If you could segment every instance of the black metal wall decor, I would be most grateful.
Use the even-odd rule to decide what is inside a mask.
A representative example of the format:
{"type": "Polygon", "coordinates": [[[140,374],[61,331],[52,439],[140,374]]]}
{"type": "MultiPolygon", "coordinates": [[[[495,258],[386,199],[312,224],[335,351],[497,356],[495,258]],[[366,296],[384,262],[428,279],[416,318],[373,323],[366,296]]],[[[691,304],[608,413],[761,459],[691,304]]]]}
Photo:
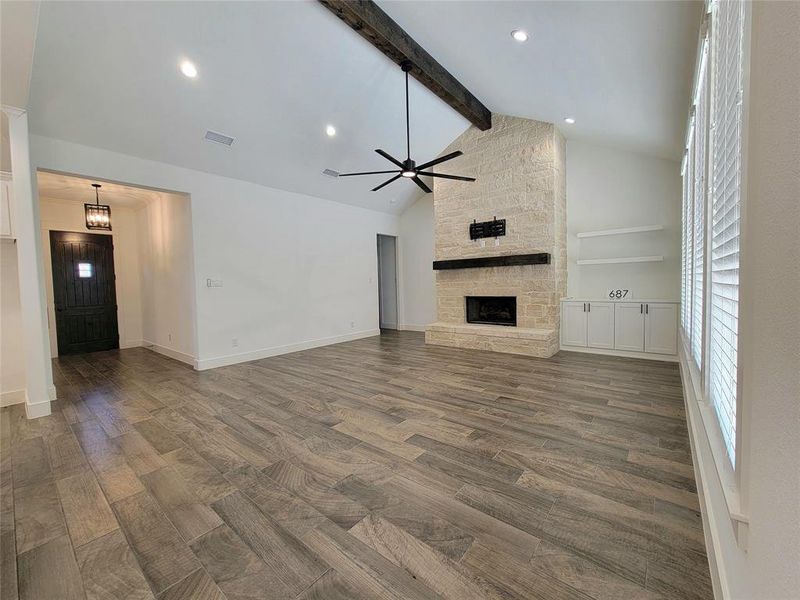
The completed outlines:
{"type": "Polygon", "coordinates": [[[85,220],[87,229],[94,230],[103,230],[112,231],[110,216],[111,212],[110,206],[99,204],[99,192],[100,184],[91,184],[95,188],[96,196],[96,204],[85,203],[85,220]]]}
{"type": "Polygon", "coordinates": [[[484,238],[495,238],[507,235],[506,234],[506,220],[504,219],[498,220],[495,216],[492,221],[487,221],[478,223],[475,219],[470,225],[469,234],[470,232],[470,239],[473,240],[484,238]]]}

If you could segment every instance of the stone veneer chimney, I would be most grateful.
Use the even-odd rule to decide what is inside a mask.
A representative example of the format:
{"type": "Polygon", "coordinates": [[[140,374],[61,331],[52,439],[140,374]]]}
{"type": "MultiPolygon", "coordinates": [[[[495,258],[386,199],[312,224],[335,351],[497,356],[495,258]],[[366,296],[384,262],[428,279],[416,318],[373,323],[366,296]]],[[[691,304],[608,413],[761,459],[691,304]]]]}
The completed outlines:
{"type": "Polygon", "coordinates": [[[554,124],[501,115],[493,115],[493,127],[485,133],[472,126],[451,144],[444,153],[462,149],[465,155],[441,165],[441,172],[476,176],[475,184],[434,178],[435,260],[498,256],[544,252],[551,254],[551,264],[461,269],[436,271],[437,321],[426,329],[426,343],[545,357],[553,356],[559,349],[560,300],[566,293],[567,274],[566,237],[565,140],[554,124]],[[466,324],[465,296],[515,296],[517,300],[517,327],[466,324]],[[507,219],[507,232],[496,247],[494,238],[486,239],[484,247],[469,238],[469,224],[493,219],[507,219]]]}

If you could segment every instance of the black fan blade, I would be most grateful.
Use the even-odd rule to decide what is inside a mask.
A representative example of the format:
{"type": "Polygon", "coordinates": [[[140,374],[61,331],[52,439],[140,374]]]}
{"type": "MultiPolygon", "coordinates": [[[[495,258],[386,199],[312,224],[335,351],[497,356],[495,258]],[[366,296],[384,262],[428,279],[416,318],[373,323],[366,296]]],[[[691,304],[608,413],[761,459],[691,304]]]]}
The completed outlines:
{"type": "Polygon", "coordinates": [[[456,151],[454,152],[418,166],[417,169],[419,170],[427,168],[447,161],[462,155],[463,153],[460,151],[456,151]]]}
{"type": "Polygon", "coordinates": [[[375,149],[376,152],[402,169],[404,167],[403,163],[399,161],[390,155],[382,149],[375,149]]]}
{"type": "Polygon", "coordinates": [[[427,193],[431,193],[433,191],[418,177],[413,177],[412,180],[415,183],[425,192],[427,193]]]}
{"type": "Polygon", "coordinates": [[[419,172],[417,174],[432,177],[437,177],[456,180],[473,182],[477,180],[471,177],[457,176],[453,175],[443,174],[432,172],[419,172]]]}
{"type": "Polygon", "coordinates": [[[392,178],[391,178],[383,183],[372,189],[373,192],[378,190],[389,184],[394,181],[400,178],[402,176],[399,174],[392,178]]]}
{"type": "Polygon", "coordinates": [[[338,177],[360,176],[365,175],[380,174],[397,173],[397,170],[387,170],[385,171],[361,172],[351,173],[347,173],[339,174],[338,177]]]}

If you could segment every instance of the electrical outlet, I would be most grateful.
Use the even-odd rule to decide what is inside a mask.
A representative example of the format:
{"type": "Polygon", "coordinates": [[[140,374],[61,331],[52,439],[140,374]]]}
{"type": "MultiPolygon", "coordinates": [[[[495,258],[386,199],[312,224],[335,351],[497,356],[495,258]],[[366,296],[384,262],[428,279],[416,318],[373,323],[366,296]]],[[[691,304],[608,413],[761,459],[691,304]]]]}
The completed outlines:
{"type": "Polygon", "coordinates": [[[236,348],[239,345],[238,338],[232,338],[232,347],[236,348]]]}
{"type": "Polygon", "coordinates": [[[350,327],[352,330],[355,326],[355,323],[356,322],[352,321],[350,323],[350,327]]]}
{"type": "Polygon", "coordinates": [[[209,277],[206,282],[207,287],[211,288],[216,287],[221,287],[224,285],[223,284],[222,280],[210,279],[209,277]]]}
{"type": "Polygon", "coordinates": [[[168,339],[171,343],[172,339],[172,335],[170,332],[168,335],[168,339]]]}

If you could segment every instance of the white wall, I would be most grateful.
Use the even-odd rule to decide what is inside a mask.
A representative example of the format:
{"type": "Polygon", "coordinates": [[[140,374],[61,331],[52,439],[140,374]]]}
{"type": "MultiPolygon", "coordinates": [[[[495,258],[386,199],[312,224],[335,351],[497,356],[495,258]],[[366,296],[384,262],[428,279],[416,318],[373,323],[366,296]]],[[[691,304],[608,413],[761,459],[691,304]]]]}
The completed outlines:
{"type": "Polygon", "coordinates": [[[397,218],[391,215],[99,149],[39,136],[31,136],[32,166],[120,182],[182,192],[191,195],[193,307],[184,300],[170,299],[175,309],[196,314],[196,345],[193,353],[201,369],[378,333],[376,233],[397,235],[397,218]],[[222,287],[207,288],[206,279],[222,280],[222,287]]]}
{"type": "Polygon", "coordinates": [[[25,364],[24,353],[20,351],[20,341],[23,336],[23,329],[20,302],[16,244],[10,240],[0,240],[0,406],[25,401],[25,364]]]}
{"type": "Polygon", "coordinates": [[[142,332],[141,288],[139,258],[139,237],[135,212],[131,209],[112,205],[112,232],[89,231],[86,227],[83,203],[47,198],[40,198],[40,215],[42,250],[42,260],[44,272],[51,356],[58,356],[50,243],[50,231],[63,231],[102,234],[113,236],[119,335],[121,348],[141,345],[142,332]]]}
{"type": "Polygon", "coordinates": [[[603,298],[610,288],[632,289],[635,298],[677,300],[680,295],[681,180],[679,163],[618,150],[581,141],[569,140],[567,144],[567,209],[568,295],[579,298],[603,298]],[[664,262],[577,266],[576,259],[582,259],[664,255],[664,262]],[[578,239],[575,234],[581,232],[632,227],[643,225],[663,225],[663,231],[578,239]]]}
{"type": "Polygon", "coordinates": [[[181,361],[194,364],[197,332],[194,321],[194,293],[192,227],[191,203],[189,197],[181,194],[159,194],[136,212],[140,272],[141,338],[143,344],[181,361]]]}
{"type": "MultiPolygon", "coordinates": [[[[726,600],[796,600],[800,586],[800,355],[800,320],[797,315],[797,299],[800,295],[800,200],[800,95],[796,92],[800,86],[800,3],[753,2],[750,53],[750,93],[745,101],[746,129],[745,178],[740,283],[740,318],[741,441],[737,455],[740,466],[738,489],[742,512],[750,521],[738,543],[705,431],[697,415],[701,407],[689,397],[688,405],[697,478],[703,501],[709,555],[720,577],[720,596],[726,600]]],[[[684,378],[690,373],[685,360],[681,364],[684,378]]]]}
{"type": "Polygon", "coordinates": [[[400,284],[400,310],[401,328],[424,331],[426,326],[436,321],[436,299],[435,272],[431,269],[434,256],[434,217],[433,194],[427,194],[421,197],[401,214],[399,220],[400,284]]]}

